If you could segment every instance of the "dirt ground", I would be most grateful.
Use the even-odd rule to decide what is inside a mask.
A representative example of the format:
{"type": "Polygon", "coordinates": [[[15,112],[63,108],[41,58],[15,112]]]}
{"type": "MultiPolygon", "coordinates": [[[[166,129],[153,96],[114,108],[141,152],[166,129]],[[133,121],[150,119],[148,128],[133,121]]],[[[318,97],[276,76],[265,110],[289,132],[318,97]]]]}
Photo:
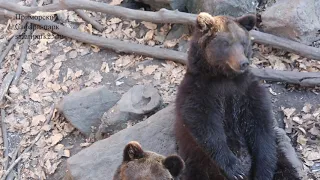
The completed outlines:
{"type": "MultiPolygon", "coordinates": [[[[33,139],[41,130],[45,131],[44,135],[36,144],[29,153],[24,156],[15,173],[19,174],[20,179],[48,179],[53,180],[62,179],[66,170],[66,159],[93,143],[91,139],[87,139],[76,130],[60,115],[56,114],[49,125],[44,125],[45,117],[50,113],[50,106],[54,103],[58,103],[63,96],[87,87],[106,86],[109,90],[122,94],[137,84],[153,84],[159,91],[163,99],[163,105],[173,103],[177,88],[186,70],[185,66],[174,62],[127,54],[120,54],[91,45],[81,43],[71,39],[66,38],[62,39],[43,40],[31,40],[27,59],[23,66],[23,71],[18,84],[10,87],[8,95],[14,100],[7,102],[5,123],[7,124],[10,156],[18,146],[28,147],[33,139]]],[[[280,126],[286,129],[299,156],[304,163],[307,176],[304,179],[315,179],[320,178],[320,157],[319,140],[320,108],[319,87],[307,88],[279,83],[264,82],[270,93],[273,104],[273,112],[280,126]]],[[[89,14],[96,19],[107,29],[100,34],[72,12],[67,14],[67,21],[64,25],[75,28],[83,32],[110,38],[125,40],[129,42],[145,44],[151,46],[175,49],[183,49],[182,45],[189,39],[189,35],[176,33],[185,31],[176,30],[172,32],[174,39],[166,41],[166,37],[170,31],[171,25],[167,24],[157,24],[121,19],[96,13],[89,14]]],[[[320,72],[320,61],[310,60],[293,54],[276,50],[267,46],[254,44],[254,50],[253,67],[301,71],[320,72]]],[[[0,70],[0,80],[4,77],[11,67],[17,67],[23,41],[21,41],[9,53],[4,61],[0,70]]],[[[7,28],[8,21],[0,27],[0,37],[6,37],[16,32],[7,28]]],[[[37,30],[33,33],[50,33],[46,31],[37,30]]],[[[4,149],[1,135],[1,149],[4,149]]],[[[15,24],[19,22],[13,21],[9,23],[15,24]]]]}

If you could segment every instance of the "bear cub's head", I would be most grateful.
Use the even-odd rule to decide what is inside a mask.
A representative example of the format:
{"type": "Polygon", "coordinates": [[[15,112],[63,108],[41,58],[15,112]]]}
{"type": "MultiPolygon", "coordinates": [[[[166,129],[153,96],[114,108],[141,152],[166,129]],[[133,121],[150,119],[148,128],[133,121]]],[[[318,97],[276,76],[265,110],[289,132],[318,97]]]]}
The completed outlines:
{"type": "Polygon", "coordinates": [[[256,18],[254,15],[246,15],[236,18],[225,16],[212,16],[207,13],[200,13],[197,17],[195,31],[191,43],[191,47],[189,51],[189,68],[201,73],[206,72],[220,75],[222,74],[227,76],[229,75],[242,73],[246,71],[249,65],[249,59],[251,58],[252,50],[251,40],[248,32],[255,26],[256,18]]]}
{"type": "Polygon", "coordinates": [[[182,159],[177,155],[173,155],[166,157],[153,152],[144,151],[139,143],[135,141],[131,141],[125,146],[123,154],[123,162],[118,168],[114,176],[114,180],[173,180],[178,177],[179,177],[182,172],[184,168],[184,163],[182,159]]]}

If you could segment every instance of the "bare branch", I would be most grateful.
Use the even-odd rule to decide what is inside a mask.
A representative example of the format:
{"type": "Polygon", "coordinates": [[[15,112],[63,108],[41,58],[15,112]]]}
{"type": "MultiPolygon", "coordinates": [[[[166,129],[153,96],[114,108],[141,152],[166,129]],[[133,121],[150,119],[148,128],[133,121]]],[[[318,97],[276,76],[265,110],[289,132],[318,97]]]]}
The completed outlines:
{"type": "Polygon", "coordinates": [[[15,74],[13,71],[9,71],[7,75],[4,78],[2,84],[0,88],[0,106],[3,102],[3,100],[9,88],[14,77],[14,73],[15,74]]]}
{"type": "MultiPolygon", "coordinates": [[[[74,39],[83,42],[96,45],[103,48],[111,49],[117,52],[121,52],[138,54],[165,60],[171,60],[179,63],[186,64],[187,60],[187,55],[188,54],[172,50],[161,48],[157,48],[138,44],[130,43],[114,39],[108,39],[101,37],[95,36],[85,33],[79,31],[74,29],[68,28],[58,24],[51,21],[41,20],[43,21],[28,20],[32,23],[41,26],[55,26],[59,28],[51,30],[60,35],[74,39]]],[[[285,71],[269,70],[253,69],[253,73],[262,79],[265,79],[271,81],[283,81],[288,83],[299,84],[306,86],[312,86],[320,84],[320,73],[309,73],[295,72],[285,71]]]]}
{"type": "Polygon", "coordinates": [[[7,134],[8,136],[7,131],[7,127],[5,123],[5,111],[2,107],[1,110],[1,124],[3,140],[4,148],[4,167],[2,168],[7,169],[9,158],[9,144],[7,134]]]}
{"type": "MultiPolygon", "coordinates": [[[[120,17],[131,19],[147,21],[158,23],[176,23],[193,25],[196,21],[196,15],[177,11],[171,11],[166,9],[162,9],[157,12],[150,12],[130,9],[118,6],[113,6],[105,3],[83,0],[60,0],[58,4],[51,4],[46,6],[40,7],[27,7],[15,4],[4,0],[0,0],[0,8],[7,9],[16,12],[24,14],[29,14],[33,13],[37,11],[55,11],[68,9],[69,10],[83,9],[93,11],[105,13],[114,15],[120,17]]],[[[311,59],[320,60],[320,49],[312,47],[290,40],[271,35],[257,31],[251,31],[250,34],[254,39],[253,41],[258,43],[267,44],[276,48],[282,49],[311,59]]]]}
{"type": "Polygon", "coordinates": [[[23,31],[24,33],[24,26],[26,25],[27,21],[23,21],[23,23],[22,23],[20,28],[14,35],[10,41],[8,45],[7,47],[6,45],[6,49],[1,53],[0,58],[0,68],[2,63],[2,62],[5,58],[6,56],[12,48],[17,42],[18,40],[17,36],[19,36],[23,31]]]}
{"type": "Polygon", "coordinates": [[[29,20],[29,22],[42,26],[55,26],[59,28],[51,30],[58,34],[74,39],[90,44],[93,44],[105,48],[113,50],[117,52],[131,53],[136,54],[152,57],[156,57],[160,59],[169,59],[183,64],[187,56],[185,53],[160,48],[156,48],[148,46],[137,44],[130,43],[114,39],[108,39],[84,33],[74,29],[68,28],[58,24],[51,21],[42,20],[42,21],[29,20]]]}
{"type": "Polygon", "coordinates": [[[90,24],[96,29],[100,32],[102,32],[104,29],[104,27],[96,21],[88,16],[83,10],[75,10],[76,13],[85,21],[90,24]]]}

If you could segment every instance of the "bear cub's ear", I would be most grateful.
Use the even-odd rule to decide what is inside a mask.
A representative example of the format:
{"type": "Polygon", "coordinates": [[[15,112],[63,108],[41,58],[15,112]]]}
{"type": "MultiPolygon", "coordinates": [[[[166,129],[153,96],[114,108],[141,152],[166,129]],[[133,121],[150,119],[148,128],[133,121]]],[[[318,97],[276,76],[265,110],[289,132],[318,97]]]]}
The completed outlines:
{"type": "Polygon", "coordinates": [[[253,14],[248,14],[237,18],[236,19],[237,22],[244,27],[249,31],[253,29],[256,24],[256,16],[253,14]]]}
{"type": "Polygon", "coordinates": [[[139,159],[144,157],[144,152],[141,146],[138,142],[134,141],[132,141],[128,143],[124,149],[123,156],[123,161],[130,161],[135,159],[139,159]]]}
{"type": "Polygon", "coordinates": [[[184,162],[181,158],[180,156],[174,155],[170,155],[172,156],[168,156],[163,162],[164,166],[168,169],[172,176],[176,177],[180,175],[182,172],[185,166],[184,162]]]}
{"type": "Polygon", "coordinates": [[[212,29],[212,28],[214,25],[213,17],[209,14],[204,12],[202,12],[197,16],[197,20],[196,25],[198,29],[202,32],[208,31],[208,30],[212,29]]]}

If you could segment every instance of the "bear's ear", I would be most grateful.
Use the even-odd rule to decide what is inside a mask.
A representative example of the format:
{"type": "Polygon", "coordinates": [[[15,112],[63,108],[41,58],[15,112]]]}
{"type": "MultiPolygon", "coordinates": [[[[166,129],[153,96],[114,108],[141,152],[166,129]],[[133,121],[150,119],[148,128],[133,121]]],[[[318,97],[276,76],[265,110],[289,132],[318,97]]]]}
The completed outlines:
{"type": "Polygon", "coordinates": [[[123,156],[123,161],[130,161],[135,159],[139,159],[144,157],[144,152],[141,146],[138,142],[134,141],[132,141],[128,143],[124,149],[123,156]]]}
{"type": "Polygon", "coordinates": [[[249,31],[253,29],[256,24],[256,16],[253,14],[248,14],[237,18],[236,19],[237,22],[244,27],[249,31]]]}
{"type": "Polygon", "coordinates": [[[202,32],[205,32],[213,28],[214,26],[214,22],[213,18],[210,14],[203,12],[202,12],[197,16],[197,20],[196,24],[197,28],[202,32]]]}
{"type": "Polygon", "coordinates": [[[185,166],[184,163],[185,162],[181,159],[182,158],[176,155],[170,155],[172,156],[168,156],[163,162],[164,166],[168,169],[172,176],[176,177],[180,175],[182,172],[185,166]]]}

